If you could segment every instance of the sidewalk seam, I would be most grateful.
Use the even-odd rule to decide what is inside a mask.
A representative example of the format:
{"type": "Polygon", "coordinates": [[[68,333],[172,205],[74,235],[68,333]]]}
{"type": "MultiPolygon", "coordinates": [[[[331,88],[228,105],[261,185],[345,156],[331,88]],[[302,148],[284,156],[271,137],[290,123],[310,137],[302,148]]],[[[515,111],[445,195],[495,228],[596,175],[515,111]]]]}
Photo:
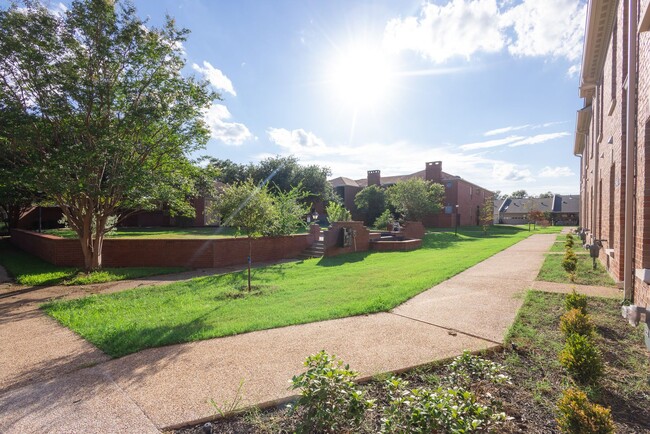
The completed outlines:
{"type": "Polygon", "coordinates": [[[425,324],[442,329],[450,331],[478,339],[498,345],[503,345],[503,342],[494,341],[494,340],[473,334],[459,330],[448,327],[443,326],[433,323],[419,319],[411,317],[396,313],[390,310],[388,313],[394,315],[407,319],[425,324]]]}

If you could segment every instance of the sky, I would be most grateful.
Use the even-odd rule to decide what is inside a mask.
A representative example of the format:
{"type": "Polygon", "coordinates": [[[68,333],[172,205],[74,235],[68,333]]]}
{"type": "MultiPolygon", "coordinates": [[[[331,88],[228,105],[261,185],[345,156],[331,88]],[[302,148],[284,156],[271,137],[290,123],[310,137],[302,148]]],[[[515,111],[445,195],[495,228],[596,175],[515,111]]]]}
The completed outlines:
{"type": "MultiPolygon", "coordinates": [[[[579,159],[572,155],[576,110],[583,105],[578,96],[579,75],[586,10],[586,0],[448,0],[422,1],[400,0],[133,0],[140,16],[149,18],[148,26],[161,26],[167,13],[191,32],[183,47],[187,63],[184,74],[205,78],[221,96],[204,114],[213,135],[202,154],[246,164],[274,155],[294,155],[303,164],[316,164],[329,167],[333,177],[365,178],[368,170],[380,169],[383,177],[422,171],[428,161],[441,161],[444,171],[503,194],[524,188],[530,195],[549,191],[566,195],[579,192],[579,159]]],[[[56,2],[49,2],[51,9],[66,7],[56,2]]]]}

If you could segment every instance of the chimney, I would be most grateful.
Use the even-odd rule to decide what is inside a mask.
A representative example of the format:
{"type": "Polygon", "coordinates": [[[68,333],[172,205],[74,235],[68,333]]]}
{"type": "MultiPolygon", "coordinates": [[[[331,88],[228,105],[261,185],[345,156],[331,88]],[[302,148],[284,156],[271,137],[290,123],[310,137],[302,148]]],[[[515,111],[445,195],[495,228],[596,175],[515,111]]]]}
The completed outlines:
{"type": "Polygon", "coordinates": [[[442,161],[436,161],[434,162],[427,162],[425,170],[425,180],[430,181],[437,183],[442,183],[442,161]]]}
{"type": "Polygon", "coordinates": [[[371,170],[367,172],[367,184],[368,186],[375,185],[380,186],[381,184],[380,170],[371,170]]]}

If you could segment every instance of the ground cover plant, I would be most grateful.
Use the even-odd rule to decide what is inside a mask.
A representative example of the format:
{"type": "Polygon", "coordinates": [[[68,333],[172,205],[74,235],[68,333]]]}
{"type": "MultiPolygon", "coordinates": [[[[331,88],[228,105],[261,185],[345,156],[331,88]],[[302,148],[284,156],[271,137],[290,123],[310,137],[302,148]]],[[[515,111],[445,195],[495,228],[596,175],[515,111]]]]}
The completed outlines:
{"type": "MultiPolygon", "coordinates": [[[[468,410],[468,415],[480,406],[487,408],[481,415],[504,413],[510,419],[493,426],[494,432],[539,434],[559,432],[562,427],[583,426],[584,416],[600,427],[608,428],[607,417],[608,409],[613,417],[615,432],[625,434],[650,433],[650,363],[643,341],[642,328],[633,328],[620,318],[619,300],[589,297],[589,312],[598,334],[595,341],[602,352],[606,374],[597,386],[588,390],[586,395],[581,395],[561,365],[557,356],[564,344],[564,337],[559,328],[560,319],[565,312],[564,295],[531,291],[526,294],[523,305],[507,336],[504,351],[483,354],[478,358],[465,354],[450,363],[436,363],[394,376],[382,375],[359,387],[365,399],[374,400],[374,410],[365,412],[365,419],[354,432],[373,433],[391,430],[385,428],[386,422],[401,424],[425,424],[429,413],[437,410],[426,403],[434,402],[444,408],[446,393],[430,399],[439,389],[445,390],[454,374],[461,380],[451,380],[460,390],[469,391],[474,398],[465,399],[459,409],[468,410]],[[576,412],[569,407],[578,407],[576,412]]],[[[266,410],[251,409],[239,416],[215,421],[204,428],[203,424],[178,430],[178,434],[197,434],[208,428],[217,433],[293,433],[302,421],[299,415],[280,407],[266,410]]],[[[446,427],[438,432],[462,432],[446,427]]],[[[402,433],[422,431],[398,429],[402,433]]]]}
{"type": "Polygon", "coordinates": [[[616,285],[603,266],[597,260],[597,265],[596,270],[593,270],[592,259],[587,255],[575,255],[576,259],[576,266],[574,282],[571,282],[570,278],[562,265],[563,259],[563,255],[553,254],[547,254],[541,269],[537,277],[537,280],[561,283],[572,283],[584,285],[594,285],[615,287],[616,285]]]}
{"type": "Polygon", "coordinates": [[[184,267],[141,267],[107,268],[89,273],[81,272],[78,268],[57,266],[44,261],[11,245],[8,240],[0,240],[0,263],[19,284],[33,286],[62,284],[63,285],[82,285],[108,282],[186,271],[184,267]]]}
{"type": "Polygon", "coordinates": [[[43,307],[47,313],[109,354],[116,357],[151,347],[237,334],[257,330],[390,310],[417,294],[447,279],[498,252],[527,237],[531,233],[512,227],[492,228],[486,237],[479,227],[459,231],[458,237],[448,232],[431,232],[426,235],[421,249],[409,252],[357,253],[328,258],[315,259],[258,268],[253,271],[255,286],[251,292],[243,291],[247,277],[244,272],[195,279],[154,288],[140,288],[109,295],[93,296],[74,301],[56,302],[43,307]]]}

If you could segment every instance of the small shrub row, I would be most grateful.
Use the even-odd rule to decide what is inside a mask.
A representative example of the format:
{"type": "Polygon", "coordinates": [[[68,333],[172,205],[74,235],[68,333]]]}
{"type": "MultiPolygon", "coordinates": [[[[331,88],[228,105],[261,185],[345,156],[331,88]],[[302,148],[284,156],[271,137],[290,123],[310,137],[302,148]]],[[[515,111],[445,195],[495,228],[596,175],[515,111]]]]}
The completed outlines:
{"type": "MultiPolygon", "coordinates": [[[[602,377],[604,368],[601,354],[594,341],[595,332],[593,324],[587,312],[587,296],[578,294],[575,290],[565,298],[565,307],[567,311],[560,319],[560,328],[565,337],[565,345],[559,356],[560,362],[575,381],[579,384],[587,385],[594,384],[602,377]]],[[[606,434],[615,432],[610,410],[589,401],[585,393],[575,388],[570,388],[564,391],[557,410],[557,423],[562,433],[606,434]]],[[[568,246],[567,253],[571,252],[568,246]]]]}
{"type": "MultiPolygon", "coordinates": [[[[384,383],[388,396],[388,403],[381,408],[382,433],[462,432],[485,431],[507,419],[505,414],[479,402],[475,393],[465,388],[473,381],[488,381],[498,384],[509,381],[509,377],[501,372],[502,366],[465,352],[449,365],[450,376],[446,380],[451,384],[434,389],[422,388],[409,388],[407,381],[392,376],[384,383]],[[464,386],[451,385],[457,381],[464,386]]],[[[365,398],[364,392],[359,389],[353,381],[359,375],[334,356],[322,351],[307,358],[305,364],[308,371],[292,378],[292,389],[300,389],[300,396],[291,409],[292,413],[298,412],[300,419],[299,432],[312,433],[357,432],[363,422],[366,411],[375,411],[376,401],[365,398]]]]}

